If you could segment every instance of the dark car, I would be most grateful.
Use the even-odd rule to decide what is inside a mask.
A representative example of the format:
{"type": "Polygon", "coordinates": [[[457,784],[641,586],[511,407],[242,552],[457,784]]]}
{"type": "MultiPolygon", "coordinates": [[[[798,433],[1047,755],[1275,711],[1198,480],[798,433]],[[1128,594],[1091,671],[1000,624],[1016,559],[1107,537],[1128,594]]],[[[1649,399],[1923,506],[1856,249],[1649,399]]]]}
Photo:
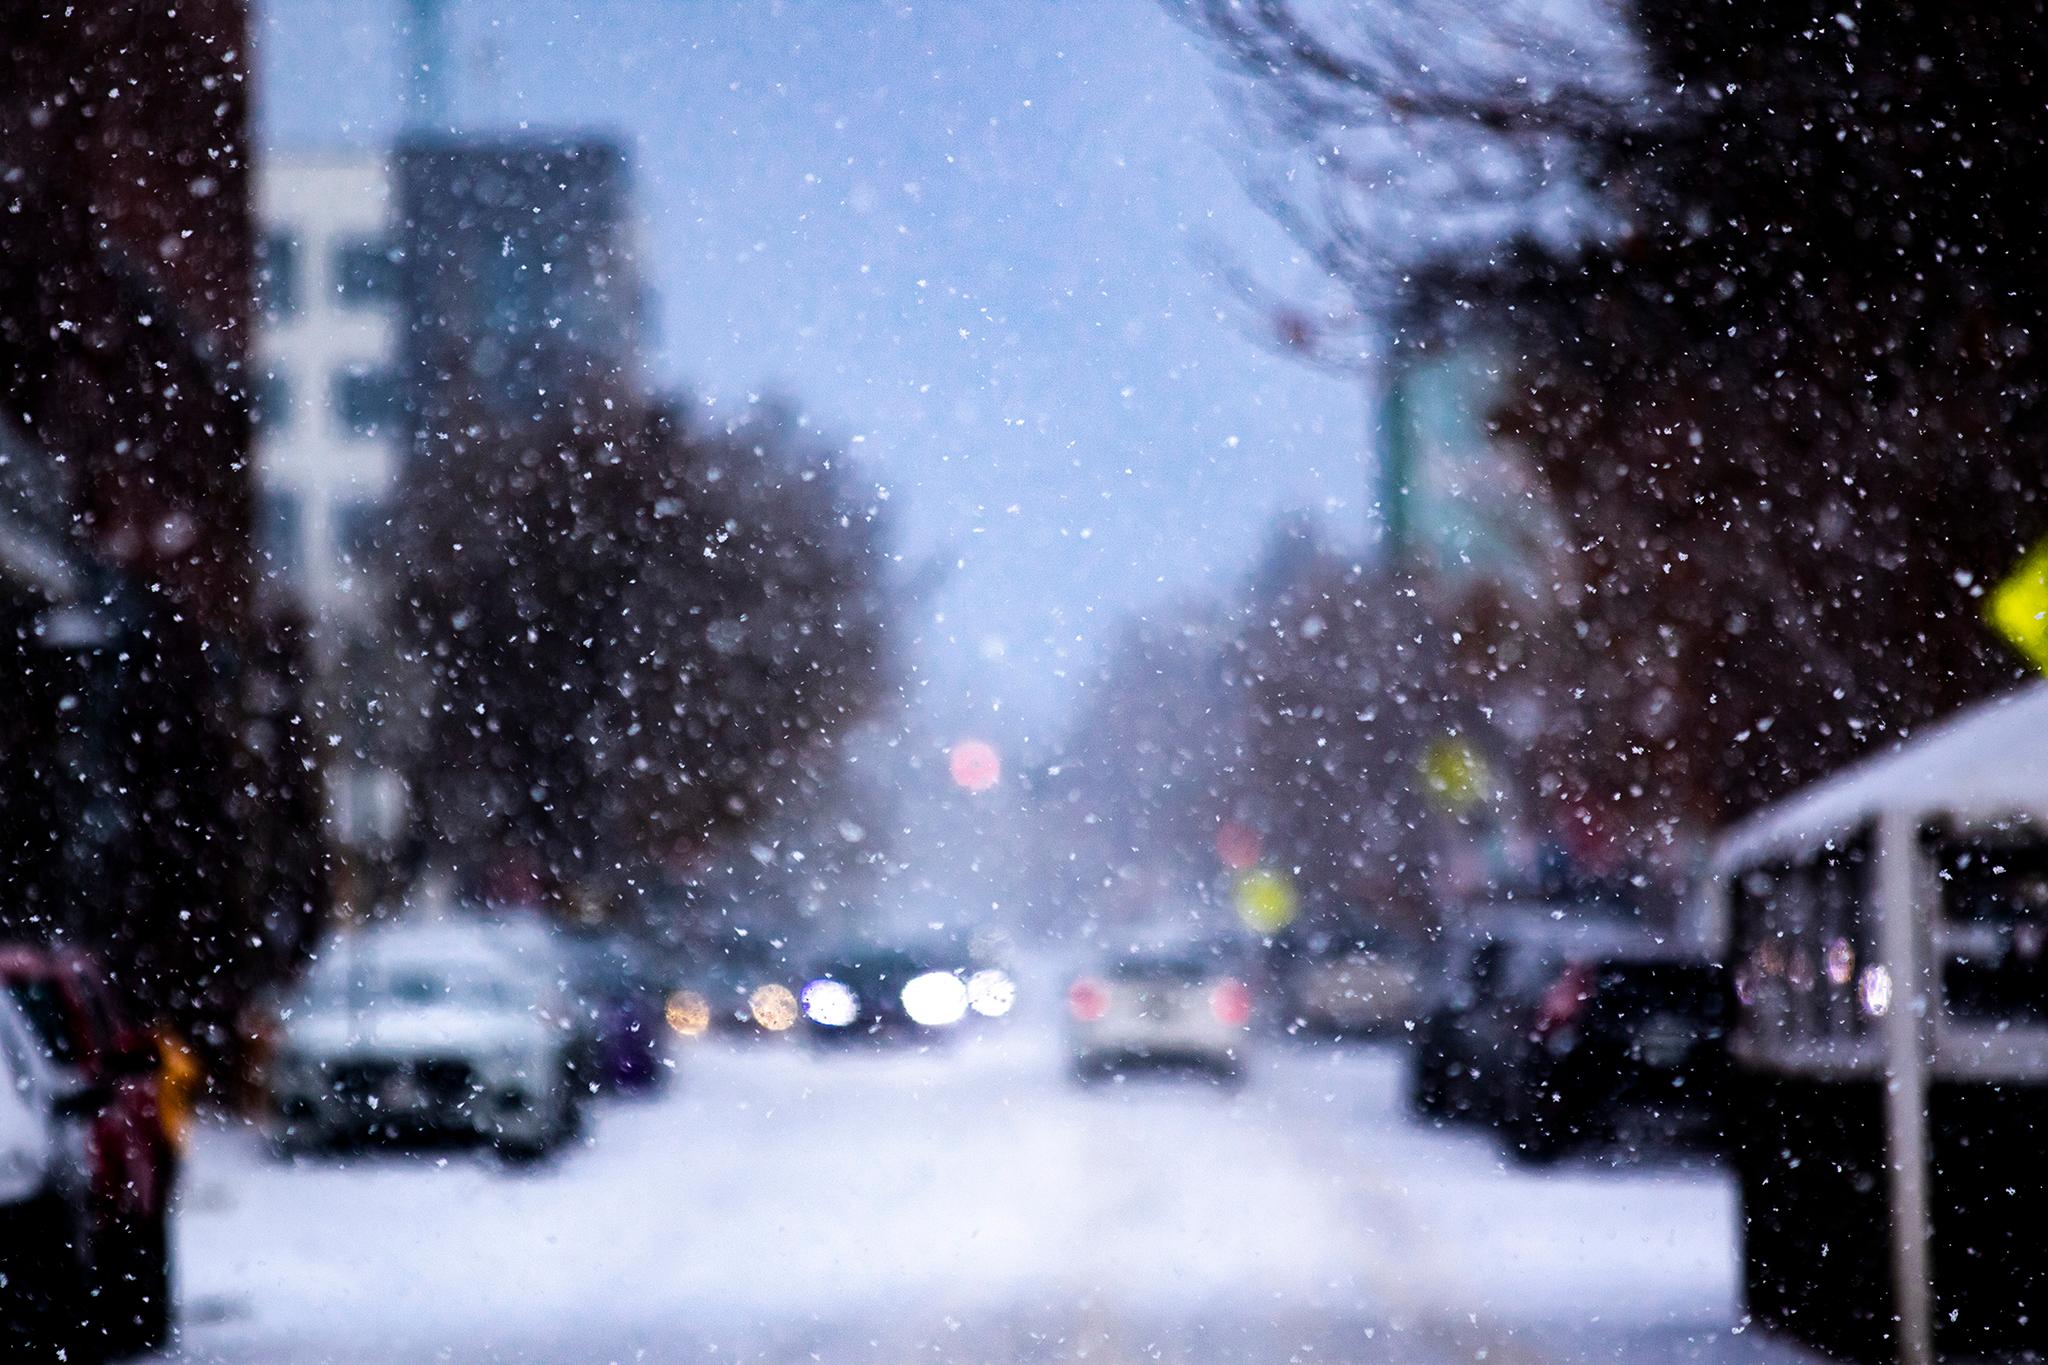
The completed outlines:
{"type": "Polygon", "coordinates": [[[1494,1123],[1504,1115],[1515,1070],[1542,994],[1568,962],[1620,951],[1643,940],[1642,931],[1604,919],[1575,917],[1565,910],[1530,908],[1489,914],[1450,939],[1438,994],[1417,1024],[1410,1074],[1410,1104],[1419,1114],[1494,1123]]]}
{"type": "Polygon", "coordinates": [[[120,1347],[143,1348],[160,1345],[168,1333],[171,1313],[169,1212],[178,1172],[178,1155],[159,1108],[160,1053],[154,1039],[129,1021],[91,958],[76,952],[19,946],[0,949],[0,979],[68,1090],[92,1101],[90,1124],[92,1164],[89,1206],[94,1244],[98,1315],[107,1335],[120,1347]]]}
{"type": "Polygon", "coordinates": [[[818,964],[800,993],[800,1004],[808,1033],[821,1041],[840,1042],[863,1039],[933,1039],[947,1035],[967,1017],[970,1007],[967,983],[945,953],[896,947],[854,947],[818,964]]]}
{"type": "Polygon", "coordinates": [[[1575,960],[1562,967],[1542,993],[1514,1067],[1500,1132],[1509,1152],[1533,1162],[1548,1161],[1579,1145],[1654,1137],[1718,1144],[1727,1060],[1726,989],[1720,968],[1703,960],[1653,954],[1575,960]]]}
{"type": "Polygon", "coordinates": [[[599,1090],[636,1091],[656,1088],[666,1076],[663,1021],[664,993],[635,943],[625,938],[610,936],[574,940],[568,974],[570,993],[581,1016],[580,1031],[586,1036],[585,1055],[578,1064],[589,1072],[582,1079],[599,1090]]]}

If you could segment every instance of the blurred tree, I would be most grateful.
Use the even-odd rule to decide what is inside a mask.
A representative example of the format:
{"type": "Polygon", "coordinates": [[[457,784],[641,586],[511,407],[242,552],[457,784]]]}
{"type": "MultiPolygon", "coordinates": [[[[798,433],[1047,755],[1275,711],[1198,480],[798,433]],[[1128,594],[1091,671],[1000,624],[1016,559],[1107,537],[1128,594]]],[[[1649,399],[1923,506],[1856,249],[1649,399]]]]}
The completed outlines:
{"type": "Polygon", "coordinates": [[[1489,714],[1516,705],[1511,686],[1529,687],[1527,606],[1484,578],[1408,580],[1336,550],[1312,518],[1290,513],[1275,521],[1260,559],[1237,590],[1235,606],[1190,605],[1129,624],[1088,694],[1051,783],[1054,839],[1073,875],[1075,898],[1093,913],[1144,915],[1162,896],[1217,885],[1238,856],[1284,871],[1301,898],[1303,932],[1420,931],[1433,921],[1444,859],[1526,812],[1503,804],[1491,783],[1471,810],[1432,810],[1417,772],[1430,745],[1453,738],[1470,745],[1490,776],[1533,785],[1535,775],[1502,748],[1489,714]]]}
{"type": "Polygon", "coordinates": [[[1425,745],[1444,728],[1442,675],[1449,649],[1432,631],[1423,629],[1418,599],[1381,573],[1330,549],[1307,519],[1287,518],[1270,532],[1266,552],[1252,574],[1228,673],[1245,713],[1244,759],[1238,771],[1236,811],[1263,833],[1267,862],[1291,873],[1301,893],[1305,929],[1352,930],[1369,925],[1418,925],[1426,921],[1432,852],[1415,770],[1425,745]]]}
{"type": "Polygon", "coordinates": [[[1336,284],[1389,319],[1395,352],[1480,335],[1522,360],[1501,424],[1542,474],[1563,520],[1572,565],[1561,592],[1573,629],[1549,634],[1525,662],[1557,705],[1542,748],[1547,792],[1565,803],[1596,801],[1634,832],[1710,824],[1840,764],[1896,723],[1911,726],[2020,675],[1980,625],[1978,595],[2046,526],[2040,495],[2044,222],[2031,189],[2039,173],[2038,7],[1647,0],[1635,5],[1429,0],[1403,7],[1191,0],[1180,5],[1242,76],[1247,106],[1277,154],[1254,188],[1336,284]]]}
{"type": "Polygon", "coordinates": [[[415,465],[396,546],[417,738],[409,756],[423,834],[469,870],[524,864],[538,871],[541,890],[604,883],[655,864],[683,861],[718,834],[744,827],[814,783],[837,738],[884,695],[884,567],[873,508],[858,504],[834,455],[786,413],[770,407],[727,429],[690,429],[675,409],[648,405],[613,387],[591,382],[532,423],[457,413],[436,456],[415,465]]]}
{"type": "Polygon", "coordinates": [[[1113,922],[1155,914],[1161,897],[1192,898],[1219,869],[1212,845],[1218,823],[1227,815],[1242,736],[1242,710],[1226,676],[1233,624],[1219,605],[1189,602],[1128,622],[1085,691],[1060,756],[1039,780],[1049,848],[1063,877],[1069,907],[1113,922]]]}

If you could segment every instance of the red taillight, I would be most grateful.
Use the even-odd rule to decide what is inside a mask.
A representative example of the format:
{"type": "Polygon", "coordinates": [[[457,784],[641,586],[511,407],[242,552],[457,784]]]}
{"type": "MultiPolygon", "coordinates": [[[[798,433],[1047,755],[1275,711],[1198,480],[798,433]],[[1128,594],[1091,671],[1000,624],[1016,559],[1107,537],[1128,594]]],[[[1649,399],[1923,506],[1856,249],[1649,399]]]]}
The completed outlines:
{"type": "Polygon", "coordinates": [[[1580,1015],[1593,994],[1594,982],[1592,972],[1584,966],[1573,966],[1565,969],[1542,997],[1534,1016],[1534,1030],[1540,1036],[1546,1036],[1570,1026],[1580,1015]]]}
{"type": "Polygon", "coordinates": [[[1094,1022],[1102,1018],[1107,1011],[1108,995],[1106,988],[1099,983],[1087,978],[1073,982],[1068,993],[1068,1003],[1073,1016],[1081,1022],[1094,1022]]]}
{"type": "Polygon", "coordinates": [[[1251,993],[1245,984],[1234,979],[1224,979],[1213,988],[1210,995],[1210,1008],[1215,1018],[1226,1026],[1241,1027],[1249,1021],[1252,1011],[1251,993]]]}

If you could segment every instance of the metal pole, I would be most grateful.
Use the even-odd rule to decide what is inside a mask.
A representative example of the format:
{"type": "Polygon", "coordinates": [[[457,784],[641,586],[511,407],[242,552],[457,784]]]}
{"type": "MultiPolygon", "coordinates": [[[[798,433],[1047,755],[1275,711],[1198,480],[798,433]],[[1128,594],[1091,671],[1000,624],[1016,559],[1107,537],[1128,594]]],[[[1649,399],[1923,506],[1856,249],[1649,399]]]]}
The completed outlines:
{"type": "Polygon", "coordinates": [[[1412,423],[1409,410],[1408,377],[1405,366],[1397,359],[1390,359],[1386,366],[1378,418],[1379,437],[1378,483],[1385,563],[1391,569],[1400,570],[1409,567],[1412,535],[1409,500],[1414,459],[1412,423]]]}
{"type": "Polygon", "coordinates": [[[441,132],[449,127],[447,71],[447,46],[442,22],[445,0],[410,0],[411,17],[407,37],[407,51],[409,60],[407,124],[413,128],[441,132]]]}
{"type": "Polygon", "coordinates": [[[1890,1185],[1892,1259],[1899,1365],[1933,1365],[1933,1294],[1930,1246],[1931,1207],[1927,1134],[1928,1065],[1925,1018],[1929,1002],[1917,904],[1916,850],[1919,821],[1907,811],[1890,811],[1881,818],[1878,834],[1876,883],[1880,958],[1893,984],[1881,1032],[1886,1056],[1884,1114],[1890,1185]]]}

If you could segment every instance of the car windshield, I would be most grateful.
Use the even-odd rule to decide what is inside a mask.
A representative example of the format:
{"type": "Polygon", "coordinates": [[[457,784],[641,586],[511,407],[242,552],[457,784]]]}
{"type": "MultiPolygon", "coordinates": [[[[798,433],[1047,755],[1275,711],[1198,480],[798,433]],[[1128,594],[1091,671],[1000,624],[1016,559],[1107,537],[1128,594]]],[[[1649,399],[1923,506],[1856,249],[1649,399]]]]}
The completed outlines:
{"type": "Polygon", "coordinates": [[[298,1008],[311,1012],[381,1008],[413,1009],[446,1006],[499,1007],[530,1007],[541,997],[537,987],[522,992],[509,972],[499,964],[478,961],[382,960],[340,959],[310,974],[297,997],[298,1008]]]}
{"type": "Polygon", "coordinates": [[[0,1358],[889,1365],[1364,1365],[2048,1361],[2048,681],[2048,0],[12,0],[0,19],[0,978],[57,1072],[49,1143],[0,1151],[0,1358]]]}
{"type": "Polygon", "coordinates": [[[77,1066],[82,1059],[73,1021],[58,984],[49,978],[34,976],[15,976],[7,979],[7,988],[21,1014],[35,1034],[36,1040],[51,1061],[60,1066],[77,1066]]]}
{"type": "Polygon", "coordinates": [[[367,994],[397,1006],[472,1005],[503,1005],[514,1002],[515,994],[508,981],[498,976],[478,974],[473,965],[467,969],[431,964],[406,964],[386,967],[365,982],[367,994]]]}
{"type": "Polygon", "coordinates": [[[1228,969],[1227,958],[1219,954],[1198,949],[1122,955],[1112,959],[1109,972],[1116,979],[1137,981],[1148,980],[1194,982],[1224,974],[1228,969]]]}

